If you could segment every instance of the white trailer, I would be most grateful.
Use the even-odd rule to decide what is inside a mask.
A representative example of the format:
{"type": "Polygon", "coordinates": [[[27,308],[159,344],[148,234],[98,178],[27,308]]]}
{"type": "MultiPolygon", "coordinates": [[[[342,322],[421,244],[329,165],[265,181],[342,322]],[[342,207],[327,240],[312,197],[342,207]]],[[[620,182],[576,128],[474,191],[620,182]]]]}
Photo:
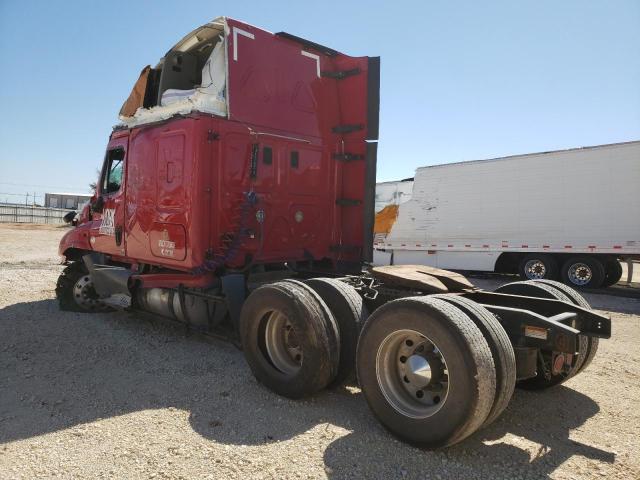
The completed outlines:
{"type": "Polygon", "coordinates": [[[376,213],[380,211],[388,205],[399,205],[409,200],[410,200],[413,187],[413,178],[403,179],[405,180],[382,182],[376,184],[375,201],[375,211],[376,213]]]}
{"type": "Polygon", "coordinates": [[[424,167],[416,171],[411,200],[400,206],[397,219],[387,237],[375,244],[374,264],[422,264],[445,269],[517,273],[528,279],[558,278],[573,286],[591,288],[611,285],[619,280],[622,272],[619,260],[640,257],[640,141],[613,144],[424,167]]]}

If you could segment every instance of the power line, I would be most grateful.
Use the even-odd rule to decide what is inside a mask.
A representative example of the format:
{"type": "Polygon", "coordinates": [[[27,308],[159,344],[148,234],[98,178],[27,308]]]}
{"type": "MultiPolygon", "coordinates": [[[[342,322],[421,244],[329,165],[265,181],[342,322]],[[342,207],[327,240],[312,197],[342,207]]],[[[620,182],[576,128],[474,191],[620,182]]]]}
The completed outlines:
{"type": "Polygon", "coordinates": [[[28,184],[22,183],[4,182],[0,182],[1,185],[8,185],[15,186],[30,187],[49,188],[62,189],[64,190],[82,188],[86,189],[86,187],[66,187],[47,185],[28,184]]]}
{"type": "MultiPolygon", "coordinates": [[[[23,196],[28,195],[25,193],[16,193],[0,192],[0,195],[7,195],[25,197],[23,196]]],[[[41,194],[35,195],[31,193],[27,193],[31,197],[44,197],[44,195],[39,195],[41,194]]]]}

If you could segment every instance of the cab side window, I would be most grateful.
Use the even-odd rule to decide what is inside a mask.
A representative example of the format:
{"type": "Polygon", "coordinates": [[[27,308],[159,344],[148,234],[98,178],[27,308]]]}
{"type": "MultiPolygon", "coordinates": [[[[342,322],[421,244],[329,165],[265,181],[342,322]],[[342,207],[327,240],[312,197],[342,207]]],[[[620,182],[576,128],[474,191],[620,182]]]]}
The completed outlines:
{"type": "Polygon", "coordinates": [[[101,185],[101,193],[106,194],[116,192],[119,190],[122,184],[124,160],[124,150],[121,148],[117,148],[108,151],[105,163],[105,168],[103,173],[103,177],[101,185]]]}

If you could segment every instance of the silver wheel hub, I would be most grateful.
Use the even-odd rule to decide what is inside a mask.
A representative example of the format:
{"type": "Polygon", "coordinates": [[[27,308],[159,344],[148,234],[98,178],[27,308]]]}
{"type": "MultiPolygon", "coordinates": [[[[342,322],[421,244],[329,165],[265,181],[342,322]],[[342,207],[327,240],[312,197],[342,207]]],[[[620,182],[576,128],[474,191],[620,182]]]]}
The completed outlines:
{"type": "Polygon", "coordinates": [[[392,407],[402,415],[412,418],[426,418],[440,410],[446,401],[448,395],[450,382],[448,369],[443,355],[434,342],[417,331],[411,330],[398,330],[388,335],[379,346],[376,358],[376,375],[381,392],[392,407]]]}
{"type": "Polygon", "coordinates": [[[428,385],[431,380],[432,376],[431,368],[427,359],[418,355],[411,355],[405,363],[406,366],[405,371],[410,383],[424,387],[428,385]]]}
{"type": "Polygon", "coordinates": [[[525,265],[524,270],[527,278],[532,279],[541,279],[545,278],[547,273],[545,264],[541,260],[533,259],[528,261],[525,265]]]}
{"type": "Polygon", "coordinates": [[[104,304],[100,300],[94,289],[93,284],[89,275],[84,275],[76,281],[73,287],[73,297],[76,304],[82,308],[88,310],[94,310],[103,308],[104,304]]]}
{"type": "Polygon", "coordinates": [[[587,284],[591,281],[593,274],[592,270],[587,264],[581,263],[577,263],[570,266],[568,270],[568,277],[572,283],[582,286],[587,284]]]}
{"type": "Polygon", "coordinates": [[[273,311],[268,314],[264,330],[264,341],[266,352],[268,359],[276,369],[286,375],[291,376],[295,375],[301,368],[303,360],[303,352],[296,332],[288,318],[282,313],[278,311],[273,311]]]}

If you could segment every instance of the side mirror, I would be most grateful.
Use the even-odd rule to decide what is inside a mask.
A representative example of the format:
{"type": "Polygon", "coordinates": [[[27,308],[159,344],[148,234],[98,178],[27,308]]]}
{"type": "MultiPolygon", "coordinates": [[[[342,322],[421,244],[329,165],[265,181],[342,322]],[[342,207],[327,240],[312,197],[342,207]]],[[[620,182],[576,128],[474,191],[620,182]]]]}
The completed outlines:
{"type": "Polygon", "coordinates": [[[68,224],[72,224],[77,213],[76,211],[72,211],[64,215],[63,220],[64,222],[68,224]]]}
{"type": "Polygon", "coordinates": [[[101,213],[104,207],[104,200],[102,196],[100,196],[96,198],[96,199],[91,205],[91,210],[92,212],[101,213]]]}

